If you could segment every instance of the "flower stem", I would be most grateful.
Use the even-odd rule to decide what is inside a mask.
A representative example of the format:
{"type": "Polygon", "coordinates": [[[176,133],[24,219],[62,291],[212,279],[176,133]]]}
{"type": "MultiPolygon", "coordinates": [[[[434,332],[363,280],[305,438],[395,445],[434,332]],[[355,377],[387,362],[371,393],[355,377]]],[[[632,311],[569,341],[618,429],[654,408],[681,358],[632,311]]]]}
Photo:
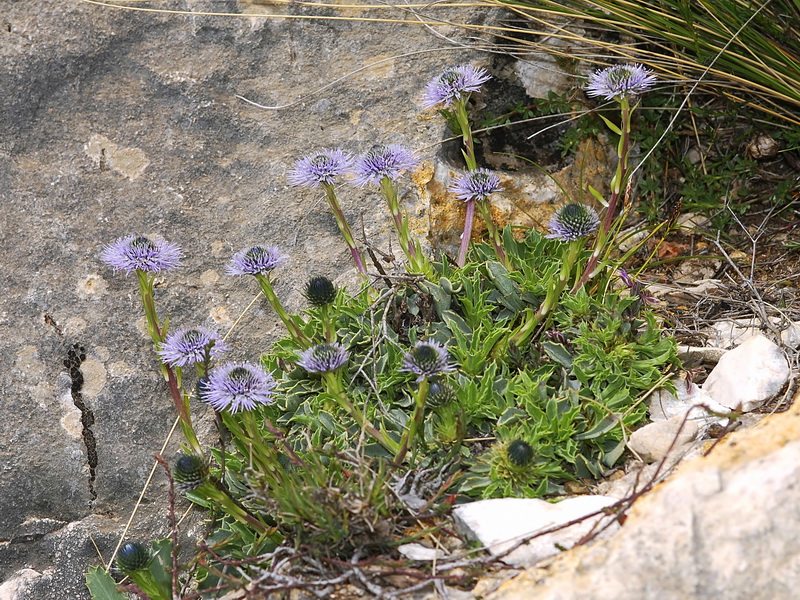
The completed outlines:
{"type": "Polygon", "coordinates": [[[303,332],[298,325],[285,310],[273,289],[268,275],[261,273],[255,275],[255,276],[265,296],[286,327],[288,332],[298,345],[304,348],[310,347],[312,345],[310,340],[303,332]]]}
{"type": "MultiPolygon", "coordinates": [[[[400,447],[397,452],[394,459],[394,464],[400,464],[403,460],[408,450],[417,438],[424,421],[424,409],[430,385],[427,377],[425,377],[419,382],[419,386],[415,395],[415,410],[412,416],[409,428],[406,431],[401,439],[400,447]]],[[[416,455],[415,451],[412,455],[412,457],[416,455]]]]}
{"type": "Polygon", "coordinates": [[[381,187],[382,193],[387,202],[394,226],[400,240],[401,246],[408,260],[412,272],[424,274],[429,280],[434,281],[435,272],[430,263],[428,257],[423,254],[421,248],[417,242],[411,239],[407,216],[405,212],[401,209],[395,185],[389,177],[384,176],[381,181],[381,187]]]}
{"type": "Polygon", "coordinates": [[[416,254],[414,246],[410,241],[407,216],[401,211],[398,198],[397,191],[390,177],[384,176],[381,181],[381,188],[383,195],[386,200],[397,233],[400,239],[401,244],[409,260],[412,260],[416,254]]]}
{"type": "Polygon", "coordinates": [[[475,200],[466,200],[466,209],[464,229],[462,234],[458,257],[457,258],[456,263],[459,267],[463,267],[466,261],[466,257],[470,242],[474,218],[475,208],[475,200]]]}
{"type": "Polygon", "coordinates": [[[499,261],[508,269],[509,267],[507,257],[502,242],[498,228],[495,226],[491,212],[491,208],[487,199],[477,202],[480,210],[499,261]]]}
{"type": "Polygon", "coordinates": [[[477,161],[475,156],[473,136],[470,125],[466,107],[469,99],[469,95],[460,98],[454,104],[454,112],[461,131],[463,146],[462,151],[468,170],[473,171],[477,169],[477,161]]]}
{"type": "Polygon", "coordinates": [[[621,120],[621,134],[617,150],[618,156],[618,162],[615,174],[611,182],[611,193],[605,215],[597,234],[592,254],[587,262],[582,274],[573,287],[571,293],[575,293],[591,278],[597,274],[597,264],[605,246],[608,235],[613,223],[617,205],[622,192],[625,188],[630,174],[629,166],[631,119],[635,106],[631,107],[628,98],[623,96],[620,100],[621,120]]]}
{"type": "MultiPolygon", "coordinates": [[[[168,386],[169,391],[179,417],[182,431],[186,440],[193,452],[202,457],[203,453],[192,424],[190,412],[189,398],[181,392],[179,381],[180,377],[167,365],[162,362],[161,369],[168,386]]],[[[154,276],[150,276],[146,271],[136,270],[137,278],[142,302],[147,322],[147,328],[157,351],[166,337],[167,322],[160,324],[157,314],[153,291],[154,276]]]]}
{"type": "Polygon", "coordinates": [[[584,242],[584,237],[570,242],[565,249],[563,254],[558,278],[551,280],[544,300],[535,313],[529,309],[525,320],[509,337],[508,342],[520,347],[526,343],[544,318],[550,314],[557,304],[560,296],[567,284],[584,242]]]}
{"type": "Polygon", "coordinates": [[[399,444],[385,433],[379,430],[372,425],[358,408],[354,406],[347,396],[342,387],[338,373],[334,372],[326,372],[323,375],[327,390],[337,401],[342,408],[347,411],[363,430],[369,434],[388,451],[394,453],[399,452],[399,444]]]}
{"type": "Polygon", "coordinates": [[[353,260],[358,270],[362,276],[367,277],[367,273],[364,264],[363,258],[355,243],[351,230],[340,207],[332,184],[323,184],[325,191],[326,198],[330,208],[334,215],[341,233],[347,245],[351,252],[353,260]]]}

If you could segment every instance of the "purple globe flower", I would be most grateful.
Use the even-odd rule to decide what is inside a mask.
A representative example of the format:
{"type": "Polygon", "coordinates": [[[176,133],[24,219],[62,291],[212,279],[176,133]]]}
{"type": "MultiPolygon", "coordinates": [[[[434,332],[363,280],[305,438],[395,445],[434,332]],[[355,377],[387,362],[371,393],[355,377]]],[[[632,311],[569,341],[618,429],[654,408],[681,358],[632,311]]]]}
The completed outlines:
{"type": "Polygon", "coordinates": [[[485,70],[468,64],[464,64],[447,70],[430,80],[426,87],[420,103],[423,108],[428,109],[441,105],[446,108],[452,105],[455,101],[467,96],[472,92],[479,91],[482,85],[492,77],[485,70]]]}
{"type": "Polygon", "coordinates": [[[272,403],[274,394],[273,390],[277,384],[272,376],[260,366],[246,363],[227,363],[214,369],[202,389],[202,400],[212,405],[215,410],[220,411],[226,410],[233,413],[245,410],[253,410],[258,404],[265,405],[272,403]]]}
{"type": "Polygon", "coordinates": [[[294,167],[289,173],[288,177],[291,184],[304,187],[317,187],[321,184],[332,185],[335,178],[345,172],[352,163],[353,157],[340,148],[326,149],[314,154],[307,155],[297,161],[294,167]]]}
{"type": "Polygon", "coordinates": [[[369,184],[379,184],[384,177],[394,180],[400,177],[401,172],[413,169],[418,163],[412,152],[402,145],[375,145],[368,151],[355,159],[355,163],[353,168],[354,180],[358,186],[363,187],[369,184]]]}
{"type": "Polygon", "coordinates": [[[485,200],[494,192],[501,191],[500,179],[497,175],[486,169],[476,169],[478,170],[468,172],[452,183],[449,189],[457,198],[465,201],[476,200],[485,200]]]}
{"type": "Polygon", "coordinates": [[[179,265],[182,254],[179,246],[159,238],[152,240],[147,237],[139,235],[131,235],[117,240],[103,248],[100,259],[116,271],[124,270],[128,275],[135,270],[156,273],[173,269],[179,265]]]}
{"type": "Polygon", "coordinates": [[[591,234],[599,228],[600,221],[596,211],[590,206],[579,203],[570,203],[558,209],[548,224],[551,233],[544,237],[568,242],[591,234]]]}
{"type": "Polygon", "coordinates": [[[601,96],[607,100],[626,98],[640,95],[648,91],[654,86],[657,79],[656,74],[639,64],[630,64],[628,65],[617,65],[597,70],[589,76],[589,80],[586,89],[586,94],[591,97],[601,96]]]}
{"type": "Polygon", "coordinates": [[[158,353],[163,362],[172,367],[184,367],[204,361],[209,344],[213,344],[210,350],[211,357],[216,357],[229,349],[217,331],[201,326],[180,329],[168,335],[158,353]]]}
{"type": "Polygon", "coordinates": [[[232,275],[251,275],[266,274],[284,262],[288,257],[282,254],[279,248],[274,246],[268,246],[258,245],[238,251],[232,259],[230,264],[227,268],[227,272],[232,275]]]}
{"type": "Polygon", "coordinates": [[[415,373],[418,377],[417,381],[443,373],[455,371],[455,366],[449,363],[450,356],[445,346],[435,341],[418,341],[412,349],[404,354],[402,365],[398,370],[401,371],[415,373]]]}
{"type": "Polygon", "coordinates": [[[325,373],[335,371],[342,367],[347,361],[349,357],[349,352],[337,342],[336,344],[321,344],[308,349],[300,353],[297,364],[310,373],[325,373]]]}

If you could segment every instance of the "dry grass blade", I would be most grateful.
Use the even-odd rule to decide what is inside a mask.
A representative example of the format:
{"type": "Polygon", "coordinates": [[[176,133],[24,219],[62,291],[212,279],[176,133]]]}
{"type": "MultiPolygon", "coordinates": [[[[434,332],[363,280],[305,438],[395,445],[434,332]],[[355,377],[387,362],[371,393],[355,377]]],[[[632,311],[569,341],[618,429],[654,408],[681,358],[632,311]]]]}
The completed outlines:
{"type": "Polygon", "coordinates": [[[704,87],[796,124],[800,121],[800,40],[795,24],[800,22],[797,7],[786,0],[763,4],[752,0],[728,0],[711,4],[705,0],[688,3],[678,0],[652,0],[634,3],[623,0],[541,0],[537,2],[504,3],[510,10],[541,27],[543,31],[518,30],[534,38],[533,42],[522,40],[521,44],[544,49],[535,36],[558,37],[575,45],[570,51],[574,57],[597,62],[596,51],[624,60],[641,62],[678,81],[696,81],[707,71],[704,87]],[[608,42],[598,32],[613,32],[621,37],[619,42],[608,42]]]}

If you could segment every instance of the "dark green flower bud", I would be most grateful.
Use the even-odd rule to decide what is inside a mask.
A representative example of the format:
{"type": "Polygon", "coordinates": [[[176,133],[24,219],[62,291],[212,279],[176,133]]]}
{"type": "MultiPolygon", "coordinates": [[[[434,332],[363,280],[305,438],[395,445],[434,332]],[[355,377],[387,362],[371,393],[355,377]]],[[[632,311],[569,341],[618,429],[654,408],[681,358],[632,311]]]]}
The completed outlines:
{"type": "Polygon", "coordinates": [[[142,544],[137,542],[127,542],[119,549],[116,560],[117,567],[126,575],[145,568],[148,564],[151,558],[148,548],[142,544]]]}
{"type": "Polygon", "coordinates": [[[195,489],[201,485],[206,481],[208,474],[208,470],[204,461],[199,457],[195,455],[188,455],[184,454],[179,457],[174,466],[173,473],[176,488],[182,493],[186,493],[195,489]]]}
{"type": "Polygon", "coordinates": [[[507,455],[510,462],[517,467],[524,467],[530,464],[534,456],[534,451],[530,444],[522,440],[518,439],[509,443],[507,449],[507,455]]]}
{"type": "Polygon", "coordinates": [[[451,385],[446,382],[432,382],[430,386],[427,398],[429,404],[435,407],[443,406],[453,402],[456,398],[455,391],[451,385]]]}
{"type": "Polygon", "coordinates": [[[337,291],[331,280],[324,276],[315,276],[308,281],[304,295],[314,306],[321,307],[332,303],[335,299],[337,291]]]}

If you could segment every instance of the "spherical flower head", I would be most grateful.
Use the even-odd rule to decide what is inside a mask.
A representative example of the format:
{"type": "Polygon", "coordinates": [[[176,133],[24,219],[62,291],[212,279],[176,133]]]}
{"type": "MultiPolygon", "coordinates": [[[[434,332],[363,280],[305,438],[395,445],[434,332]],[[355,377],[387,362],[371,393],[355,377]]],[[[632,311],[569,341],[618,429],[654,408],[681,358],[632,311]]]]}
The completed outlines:
{"type": "Polygon", "coordinates": [[[468,64],[464,64],[449,69],[429,81],[425,88],[420,104],[425,110],[439,106],[446,108],[451,106],[455,101],[467,96],[472,92],[479,91],[482,85],[492,77],[485,70],[468,64]]]}
{"type": "Polygon", "coordinates": [[[210,357],[216,357],[229,349],[217,331],[202,326],[191,328],[185,328],[177,330],[167,336],[158,353],[163,362],[172,367],[184,367],[205,361],[207,351],[210,344],[210,357]]]}
{"type": "Polygon", "coordinates": [[[494,173],[486,169],[478,169],[466,173],[450,185],[449,191],[455,195],[458,199],[466,201],[485,200],[493,193],[503,189],[500,183],[500,178],[494,173]]]}
{"type": "Polygon", "coordinates": [[[310,373],[324,373],[336,371],[346,363],[349,357],[349,353],[344,347],[337,343],[333,344],[319,344],[300,353],[297,364],[310,373]]]}
{"type": "Polygon", "coordinates": [[[570,203],[558,209],[548,224],[551,233],[544,237],[568,241],[572,241],[591,234],[599,227],[600,221],[596,211],[590,206],[580,203],[570,203]]]}
{"type": "Polygon", "coordinates": [[[419,382],[424,378],[437,375],[443,373],[455,371],[455,366],[449,363],[450,356],[445,346],[435,341],[418,341],[412,349],[404,354],[402,365],[399,370],[416,374],[419,382]]]}
{"type": "Polygon", "coordinates": [[[370,184],[379,184],[384,177],[394,181],[399,178],[402,172],[414,169],[418,163],[412,152],[402,145],[376,145],[364,154],[356,158],[353,169],[354,181],[359,187],[364,187],[370,184]]]}
{"type": "Polygon", "coordinates": [[[282,254],[279,248],[274,246],[268,246],[259,245],[244,249],[236,253],[226,271],[232,275],[251,275],[266,274],[281,264],[287,259],[286,255],[282,254]]]}
{"type": "Polygon", "coordinates": [[[172,270],[179,265],[182,254],[179,246],[159,238],[153,239],[139,235],[131,235],[118,239],[104,248],[101,254],[101,260],[116,271],[124,270],[128,275],[135,270],[156,273],[172,270]]]}
{"type": "Polygon", "coordinates": [[[243,363],[227,363],[214,369],[202,389],[202,399],[212,405],[215,410],[220,411],[226,410],[233,414],[245,410],[252,410],[259,405],[266,405],[272,403],[274,394],[273,390],[277,384],[272,376],[265,371],[261,366],[245,362],[243,363]]]}
{"type": "Polygon", "coordinates": [[[206,481],[208,474],[208,468],[204,460],[196,455],[186,454],[182,454],[175,463],[172,472],[175,483],[175,487],[182,493],[187,493],[197,488],[206,481]]]}
{"type": "Polygon", "coordinates": [[[137,542],[128,542],[122,545],[117,554],[116,565],[123,574],[127,574],[144,569],[148,564],[151,558],[150,550],[144,544],[137,542]]]}
{"type": "Polygon", "coordinates": [[[534,451],[530,444],[523,440],[515,439],[508,444],[506,450],[509,462],[515,466],[520,467],[524,467],[530,464],[534,457],[534,451]]]}
{"type": "Polygon", "coordinates": [[[335,300],[337,292],[336,288],[330,279],[324,276],[315,276],[310,279],[307,284],[305,290],[304,295],[313,306],[322,307],[330,304],[335,300]]]}
{"type": "Polygon", "coordinates": [[[307,155],[297,161],[294,167],[289,173],[288,177],[291,184],[304,187],[317,187],[321,184],[332,185],[336,177],[344,173],[352,163],[352,156],[340,148],[326,149],[314,154],[307,155]]]}
{"type": "Polygon", "coordinates": [[[589,80],[586,89],[586,94],[591,97],[601,96],[607,100],[630,98],[643,94],[653,87],[657,79],[656,74],[639,64],[629,64],[627,65],[617,65],[597,70],[589,76],[589,80]]]}
{"type": "Polygon", "coordinates": [[[456,394],[454,389],[449,383],[436,381],[431,383],[426,401],[431,405],[435,407],[444,406],[453,402],[456,398],[456,394]]]}

